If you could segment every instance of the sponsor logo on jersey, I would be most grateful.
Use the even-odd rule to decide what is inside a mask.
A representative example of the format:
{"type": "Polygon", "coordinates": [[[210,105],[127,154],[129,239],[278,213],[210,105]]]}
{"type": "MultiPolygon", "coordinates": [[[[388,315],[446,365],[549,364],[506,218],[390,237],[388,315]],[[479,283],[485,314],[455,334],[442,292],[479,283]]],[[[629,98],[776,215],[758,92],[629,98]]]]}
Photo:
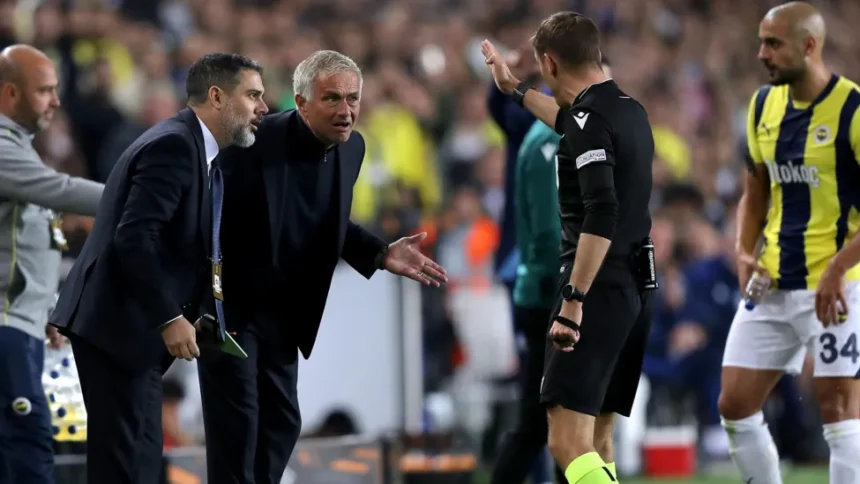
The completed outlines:
{"type": "Polygon", "coordinates": [[[548,162],[552,160],[558,146],[556,143],[545,143],[540,149],[543,155],[548,162]]]}
{"type": "Polygon", "coordinates": [[[808,166],[793,161],[789,161],[784,164],[779,164],[769,160],[765,161],[771,179],[780,185],[795,184],[807,184],[814,188],[818,188],[820,184],[819,171],[818,166],[808,166]]]}
{"type": "Polygon", "coordinates": [[[589,116],[589,113],[581,112],[579,112],[574,115],[574,119],[577,124],[580,128],[580,129],[584,129],[586,123],[589,116]]]}

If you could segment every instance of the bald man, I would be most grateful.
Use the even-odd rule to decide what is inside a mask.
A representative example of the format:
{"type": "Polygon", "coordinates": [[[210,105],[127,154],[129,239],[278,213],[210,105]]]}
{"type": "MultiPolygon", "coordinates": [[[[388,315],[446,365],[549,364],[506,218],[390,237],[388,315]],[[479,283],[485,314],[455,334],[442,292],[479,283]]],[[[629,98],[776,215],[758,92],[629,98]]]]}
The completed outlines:
{"type": "Polygon", "coordinates": [[[50,412],[41,383],[46,334],[55,347],[63,343],[55,328],[46,325],[58,289],[61,255],[65,242],[59,224],[60,212],[95,215],[103,189],[101,184],[59,173],[44,164],[32,145],[32,135],[48,127],[60,104],[57,92],[57,74],[51,61],[41,51],[25,45],[13,45],[0,52],[0,297],[5,303],[0,308],[0,460],[0,482],[53,483],[53,462],[50,412]]]}
{"type": "Polygon", "coordinates": [[[856,209],[860,183],[860,90],[856,84],[827,70],[821,58],[826,34],[824,19],[814,7],[802,2],[791,2],[770,10],[759,25],[760,46],[758,56],[766,68],[771,83],[755,92],[749,106],[747,133],[750,165],[738,211],[737,245],[739,284],[745,288],[754,273],[771,287],[761,299],[739,306],[728,337],[724,357],[719,409],[731,442],[732,457],[748,484],[773,484],[781,482],[778,455],[760,409],[783,372],[800,373],[807,351],[814,360],[815,388],[824,424],[824,436],[831,449],[830,482],[834,484],[860,484],[860,332],[860,237],[855,237],[860,218],[856,209]],[[763,234],[765,242],[760,254],[756,255],[757,242],[763,234]]]}

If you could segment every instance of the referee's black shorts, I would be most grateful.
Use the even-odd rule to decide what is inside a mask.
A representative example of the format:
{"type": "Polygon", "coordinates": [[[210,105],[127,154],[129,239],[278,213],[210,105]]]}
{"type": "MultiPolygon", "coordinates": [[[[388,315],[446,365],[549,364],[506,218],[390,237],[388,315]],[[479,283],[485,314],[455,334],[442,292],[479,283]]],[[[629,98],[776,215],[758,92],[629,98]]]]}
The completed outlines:
{"type": "MultiPolygon", "coordinates": [[[[607,413],[617,413],[629,417],[638,386],[651,323],[650,293],[641,291],[632,270],[603,267],[613,272],[610,277],[599,277],[592,285],[583,304],[580,338],[573,352],[555,351],[551,342],[547,341],[543,378],[541,386],[541,402],[546,406],[559,406],[580,413],[596,416],[607,413]]],[[[562,304],[561,288],[568,283],[573,263],[566,262],[560,275],[553,316],[557,315],[562,304]]],[[[547,327],[547,332],[553,323],[551,318],[547,327]]]]}

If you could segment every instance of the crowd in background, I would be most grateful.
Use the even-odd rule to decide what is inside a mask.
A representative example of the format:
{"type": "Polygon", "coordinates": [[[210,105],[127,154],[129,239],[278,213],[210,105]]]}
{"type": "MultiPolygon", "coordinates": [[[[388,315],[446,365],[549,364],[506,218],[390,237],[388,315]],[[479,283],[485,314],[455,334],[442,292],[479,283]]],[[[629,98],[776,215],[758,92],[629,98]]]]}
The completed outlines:
{"type": "MultiPolygon", "coordinates": [[[[764,78],[756,57],[758,21],[774,1],[750,0],[231,0],[68,1],[0,0],[0,47],[17,42],[28,42],[52,56],[60,71],[62,108],[49,129],[38,135],[37,144],[45,162],[59,170],[104,182],[119,154],[145,129],[175,113],[184,103],[184,76],[191,61],[211,51],[238,51],[264,64],[265,99],[272,112],[292,108],[291,70],[315,49],[331,48],[351,56],[365,71],[359,130],[367,141],[367,154],[355,192],[352,218],[390,239],[419,230],[428,230],[427,247],[446,266],[453,281],[446,293],[428,292],[425,302],[426,387],[431,391],[442,387],[470,357],[458,343],[450,302],[452,291],[493,285],[495,249],[503,236],[500,220],[505,202],[505,137],[488,113],[487,101],[492,85],[480,51],[480,40],[490,38],[507,51],[524,45],[542,17],[559,10],[575,9],[595,18],[603,32],[604,52],[612,61],[613,77],[624,90],[644,103],[650,115],[656,144],[653,208],[661,286],[645,373],[654,381],[665,383],[673,402],[679,390],[702,422],[715,427],[721,349],[739,297],[732,259],[733,209],[741,188],[746,113],[750,96],[764,78]]],[[[860,80],[860,48],[851,34],[860,18],[860,1],[817,1],[830,27],[824,57],[834,72],[860,80]]],[[[797,395],[805,395],[805,386],[789,380],[779,392],[786,397],[779,410],[790,415],[806,414],[797,395]]],[[[74,256],[92,222],[84,218],[66,217],[74,256]]],[[[651,412],[655,421],[677,418],[659,406],[651,412]]],[[[170,405],[184,390],[170,387],[170,405]]],[[[183,435],[168,436],[171,444],[188,442],[183,435]]]]}

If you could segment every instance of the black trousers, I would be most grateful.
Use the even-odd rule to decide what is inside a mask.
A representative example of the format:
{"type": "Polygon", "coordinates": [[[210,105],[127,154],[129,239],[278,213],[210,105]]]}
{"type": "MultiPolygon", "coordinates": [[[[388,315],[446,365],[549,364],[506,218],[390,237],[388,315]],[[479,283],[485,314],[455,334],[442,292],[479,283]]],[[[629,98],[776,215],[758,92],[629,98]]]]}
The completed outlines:
{"type": "Polygon", "coordinates": [[[301,419],[297,396],[298,351],[296,347],[284,344],[285,338],[275,329],[286,325],[284,321],[273,321],[263,316],[246,313],[246,321],[250,321],[248,328],[234,337],[247,353],[249,358],[242,359],[216,351],[204,352],[198,360],[198,366],[205,427],[207,459],[207,483],[212,484],[232,483],[276,484],[280,482],[300,433],[301,419]]]}
{"type": "MultiPolygon", "coordinates": [[[[523,484],[530,472],[533,464],[547,443],[548,431],[546,408],[540,401],[540,386],[543,373],[547,326],[552,308],[529,308],[516,306],[514,310],[515,326],[522,330],[527,342],[527,352],[525,360],[521,362],[525,368],[520,397],[517,423],[515,428],[505,436],[490,480],[490,484],[523,484]]],[[[555,472],[557,482],[562,483],[566,482],[562,471],[556,465],[555,472]]]]}
{"type": "Polygon", "coordinates": [[[118,364],[101,350],[75,335],[70,335],[71,342],[87,412],[87,482],[91,484],[157,484],[161,481],[164,464],[162,458],[163,439],[162,432],[162,376],[174,359],[165,351],[164,364],[139,372],[133,372],[118,364]]]}

